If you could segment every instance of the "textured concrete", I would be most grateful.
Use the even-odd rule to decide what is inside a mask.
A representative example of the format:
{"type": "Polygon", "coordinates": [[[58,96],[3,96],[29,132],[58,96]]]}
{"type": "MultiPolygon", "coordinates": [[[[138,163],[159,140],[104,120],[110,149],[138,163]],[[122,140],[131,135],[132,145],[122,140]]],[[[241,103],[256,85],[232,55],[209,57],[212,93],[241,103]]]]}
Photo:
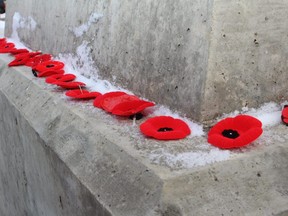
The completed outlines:
{"type": "MultiPolygon", "coordinates": [[[[166,160],[165,155],[172,154],[208,152],[216,149],[207,143],[205,137],[188,138],[180,141],[161,142],[144,138],[139,132],[138,125],[146,119],[142,119],[133,126],[130,120],[113,117],[100,110],[94,108],[91,102],[76,102],[63,96],[63,91],[46,84],[43,79],[35,78],[27,67],[7,68],[6,64],[14,58],[1,54],[0,59],[0,176],[0,214],[4,216],[18,215],[41,216],[79,215],[148,216],[180,216],[203,215],[207,216],[224,215],[234,216],[245,215],[251,216],[260,215],[286,215],[288,210],[288,142],[287,127],[282,125],[272,128],[266,128],[262,137],[249,148],[231,151],[231,156],[216,163],[211,162],[189,167],[182,164],[180,160],[173,164],[166,160]],[[160,151],[159,160],[154,160],[151,156],[160,151]]],[[[204,161],[209,159],[209,155],[200,154],[204,161]]]]}
{"type": "Polygon", "coordinates": [[[20,37],[28,46],[35,50],[39,49],[56,55],[60,53],[74,53],[76,48],[86,41],[91,49],[91,56],[99,68],[99,72],[102,77],[110,79],[116,75],[116,83],[120,84],[137,93],[178,110],[197,120],[209,120],[224,112],[229,112],[244,106],[255,107],[267,101],[279,101],[288,96],[286,89],[288,49],[287,44],[287,32],[288,28],[286,24],[288,3],[284,0],[259,0],[251,2],[247,0],[238,1],[218,0],[192,1],[186,0],[176,1],[121,1],[121,5],[118,1],[79,2],[75,0],[54,2],[50,1],[29,0],[25,1],[16,0],[8,3],[6,36],[10,36],[12,32],[12,18],[15,12],[19,12],[25,18],[31,17],[37,24],[35,29],[21,27],[17,30],[20,37]],[[89,28],[82,34],[76,34],[74,30],[89,23],[89,28]],[[93,13],[97,13],[98,18],[91,22],[93,13]]]}
{"type": "Polygon", "coordinates": [[[86,41],[91,52],[91,56],[98,68],[101,77],[112,80],[116,76],[116,83],[128,88],[134,92],[159,103],[167,105],[172,109],[179,110],[195,120],[210,120],[219,114],[239,109],[244,106],[255,107],[267,101],[279,101],[288,96],[286,89],[288,49],[287,40],[288,27],[286,23],[288,3],[286,0],[257,0],[252,2],[248,0],[231,1],[227,0],[211,0],[151,1],[125,0],[120,2],[116,0],[83,1],[69,0],[56,1],[30,0],[22,1],[17,0],[8,2],[6,36],[12,36],[12,18],[15,12],[19,12],[23,19],[34,20],[36,25],[35,29],[22,20],[20,27],[17,31],[21,39],[26,45],[35,50],[39,49],[57,55],[61,53],[75,53],[76,48],[86,41]]]}
{"type": "Polygon", "coordinates": [[[203,101],[200,118],[205,119],[213,117],[213,114],[226,113],[246,106],[251,107],[255,107],[264,102],[274,101],[277,102],[287,100],[288,96],[287,86],[288,72],[288,26],[286,22],[288,18],[288,1],[284,0],[255,0],[251,1],[247,0],[234,1],[226,0],[214,0],[212,27],[210,38],[209,57],[203,101]]]}

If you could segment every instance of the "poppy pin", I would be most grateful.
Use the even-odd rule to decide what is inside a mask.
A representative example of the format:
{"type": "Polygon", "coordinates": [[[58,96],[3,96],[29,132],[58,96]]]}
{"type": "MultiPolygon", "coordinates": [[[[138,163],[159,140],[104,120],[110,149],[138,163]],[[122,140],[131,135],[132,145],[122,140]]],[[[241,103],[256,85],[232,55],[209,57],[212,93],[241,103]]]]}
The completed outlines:
{"type": "Polygon", "coordinates": [[[156,105],[153,103],[148,101],[140,100],[131,100],[133,101],[128,101],[122,102],[114,106],[114,107],[111,112],[112,114],[122,116],[131,116],[136,114],[144,110],[145,108],[150,107],[156,105]]]}
{"type": "Polygon", "coordinates": [[[133,95],[123,94],[124,95],[114,96],[116,95],[108,97],[106,96],[101,102],[101,106],[104,110],[111,113],[115,106],[121,103],[131,101],[135,101],[140,100],[139,98],[133,95]]]}
{"type": "MultiPolygon", "coordinates": [[[[76,76],[73,74],[63,74],[59,73],[61,74],[56,74],[52,75],[47,78],[46,79],[45,81],[47,82],[45,83],[54,84],[58,81],[63,82],[68,82],[72,81],[76,79],[76,76]]],[[[44,73],[46,72],[41,72],[44,73]]]]}
{"type": "Polygon", "coordinates": [[[13,49],[15,50],[11,50],[10,53],[10,54],[15,55],[23,53],[29,53],[29,50],[25,49],[13,49]]]}
{"type": "Polygon", "coordinates": [[[62,75],[66,72],[63,70],[46,70],[48,71],[40,72],[38,75],[38,77],[49,77],[53,75],[62,75]]]}
{"type": "Polygon", "coordinates": [[[191,131],[189,127],[185,122],[180,119],[176,119],[172,117],[168,116],[159,116],[151,118],[150,118],[140,125],[140,129],[143,134],[149,137],[152,137],[159,140],[175,140],[182,139],[189,135],[191,131]]]}
{"type": "Polygon", "coordinates": [[[0,46],[1,46],[7,43],[6,38],[0,38],[0,46]]]}
{"type": "Polygon", "coordinates": [[[239,115],[233,118],[230,117],[222,120],[212,127],[208,134],[208,142],[213,145],[220,148],[225,149],[229,149],[242,147],[247,145],[256,140],[263,132],[262,127],[262,122],[257,119],[251,116],[245,115],[239,115]]]}
{"type": "Polygon", "coordinates": [[[46,61],[39,64],[34,68],[33,69],[39,72],[43,72],[47,70],[60,70],[64,68],[64,63],[59,61],[54,61],[50,60],[52,61],[46,61]]]}
{"type": "Polygon", "coordinates": [[[109,92],[102,95],[98,97],[94,100],[93,104],[95,107],[103,109],[102,106],[102,102],[101,104],[102,100],[104,100],[106,98],[111,97],[115,97],[127,94],[124,92],[117,91],[115,92],[109,92]]]}
{"type": "Polygon", "coordinates": [[[25,65],[30,67],[34,69],[34,70],[37,69],[33,67],[35,67],[39,64],[43,62],[48,61],[52,59],[52,55],[48,54],[40,54],[42,55],[37,55],[31,58],[27,61],[25,65]]]}
{"type": "Polygon", "coordinates": [[[25,63],[29,60],[29,56],[25,55],[21,55],[19,56],[12,61],[8,64],[9,67],[18,66],[25,65],[25,63]]]}
{"type": "Polygon", "coordinates": [[[287,126],[288,126],[288,105],[284,105],[284,109],[283,107],[281,118],[283,123],[287,126]]]}
{"type": "Polygon", "coordinates": [[[54,84],[65,89],[77,89],[83,87],[87,86],[86,85],[85,83],[81,82],[76,82],[74,81],[70,82],[56,81],[54,84]]]}
{"type": "Polygon", "coordinates": [[[15,44],[13,43],[6,43],[0,46],[0,53],[10,53],[10,51],[15,50],[15,44]]]}
{"type": "Polygon", "coordinates": [[[78,89],[74,89],[76,90],[70,90],[65,93],[66,96],[76,99],[92,99],[96,98],[102,94],[98,92],[90,92],[86,90],[78,89]]]}
{"type": "Polygon", "coordinates": [[[40,52],[34,52],[28,53],[25,52],[17,54],[14,56],[16,58],[7,65],[10,67],[15,66],[19,66],[24,65],[32,58],[42,53],[40,52]]]}

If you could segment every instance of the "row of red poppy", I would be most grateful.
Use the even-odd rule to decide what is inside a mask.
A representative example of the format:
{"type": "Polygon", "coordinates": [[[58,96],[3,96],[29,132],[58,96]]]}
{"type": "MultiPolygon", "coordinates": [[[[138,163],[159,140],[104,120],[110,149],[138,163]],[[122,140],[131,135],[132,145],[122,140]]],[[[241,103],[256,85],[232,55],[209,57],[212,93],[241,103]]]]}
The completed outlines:
{"type": "MultiPolygon", "coordinates": [[[[35,77],[46,77],[46,83],[58,86],[62,88],[67,89],[66,96],[76,99],[94,99],[93,105],[98,108],[102,109],[114,115],[136,118],[141,117],[141,112],[148,107],[156,105],[151,102],[143,100],[134,95],[130,95],[124,92],[111,92],[104,94],[97,92],[90,92],[85,89],[86,83],[75,81],[76,76],[72,74],[65,74],[63,62],[53,60],[52,55],[39,52],[31,52],[26,49],[17,49],[14,44],[9,42],[4,37],[0,41],[0,53],[9,53],[16,58],[8,64],[9,67],[18,66],[30,66],[35,77]]],[[[248,145],[259,137],[262,133],[262,123],[257,119],[251,116],[245,115],[240,115],[234,118],[227,118],[219,122],[211,128],[208,134],[208,142],[213,145],[224,149],[237,148],[248,145]]],[[[183,120],[174,118],[169,116],[159,116],[150,118],[140,125],[140,131],[146,136],[161,140],[173,140],[182,139],[191,134],[190,128],[183,120]]],[[[282,121],[288,125],[288,108],[286,105],[282,113],[282,121]]]]}

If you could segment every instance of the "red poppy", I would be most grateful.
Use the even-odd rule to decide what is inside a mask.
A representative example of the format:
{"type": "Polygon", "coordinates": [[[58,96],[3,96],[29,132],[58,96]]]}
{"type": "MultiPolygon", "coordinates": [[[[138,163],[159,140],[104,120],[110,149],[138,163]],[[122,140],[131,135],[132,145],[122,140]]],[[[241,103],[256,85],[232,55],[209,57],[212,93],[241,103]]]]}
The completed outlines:
{"type": "Polygon", "coordinates": [[[98,92],[90,92],[86,90],[78,89],[74,89],[76,90],[70,90],[65,93],[67,95],[65,96],[71,97],[75,99],[92,99],[96,98],[102,94],[98,92]]]}
{"type": "Polygon", "coordinates": [[[262,127],[262,122],[257,119],[251,116],[245,115],[240,115],[233,118],[227,118],[219,122],[209,131],[208,136],[208,142],[213,145],[223,149],[238,148],[249,144],[258,138],[263,132],[262,127]]]}
{"type": "Polygon", "coordinates": [[[1,43],[0,49],[0,53],[8,53],[14,49],[15,45],[14,43],[6,43],[2,45],[1,43]]]}
{"type": "Polygon", "coordinates": [[[0,38],[0,46],[2,46],[2,45],[7,43],[6,38],[0,38]]]}
{"type": "Polygon", "coordinates": [[[9,67],[16,66],[18,66],[25,65],[28,60],[29,62],[29,59],[42,53],[40,52],[31,52],[29,53],[22,53],[15,55],[15,59],[8,64],[9,67]]]}
{"type": "Polygon", "coordinates": [[[29,50],[25,49],[16,49],[18,48],[15,49],[10,51],[10,54],[15,55],[23,53],[29,53],[29,50]]]}
{"type": "Polygon", "coordinates": [[[115,97],[123,95],[127,95],[125,94],[127,93],[118,91],[116,92],[112,92],[106,93],[98,97],[94,100],[93,104],[95,107],[103,109],[102,104],[101,102],[103,102],[101,101],[108,97],[115,97]]]}
{"type": "Polygon", "coordinates": [[[36,76],[41,77],[49,77],[53,75],[62,75],[66,72],[63,70],[49,70],[47,71],[46,71],[38,73],[38,75],[36,76]]]}
{"type": "Polygon", "coordinates": [[[18,56],[18,58],[16,58],[8,64],[9,67],[18,66],[25,65],[25,64],[29,59],[29,57],[25,55],[21,55],[23,56],[18,56]]]}
{"type": "Polygon", "coordinates": [[[52,61],[46,61],[39,64],[34,68],[33,69],[39,72],[43,72],[49,70],[60,70],[64,68],[64,63],[59,61],[54,61],[50,60],[52,61]]]}
{"type": "Polygon", "coordinates": [[[111,113],[115,106],[121,103],[131,101],[135,101],[140,100],[139,98],[133,95],[123,94],[124,95],[116,96],[112,96],[108,97],[106,96],[101,102],[101,106],[104,110],[111,113]]]}
{"type": "Polygon", "coordinates": [[[50,54],[40,54],[42,55],[37,55],[29,59],[25,64],[25,65],[30,67],[34,69],[36,68],[33,68],[37,66],[37,65],[42,63],[43,62],[48,61],[52,59],[52,55],[50,54]]]}
{"type": "Polygon", "coordinates": [[[287,126],[288,126],[288,105],[284,105],[284,109],[283,107],[281,118],[283,123],[287,126]]]}
{"type": "Polygon", "coordinates": [[[159,116],[151,118],[150,118],[140,125],[140,129],[143,134],[149,137],[152,137],[159,140],[173,140],[182,139],[189,135],[191,131],[188,125],[183,121],[179,119],[174,119],[173,117],[167,116],[159,116]]]}
{"type": "MultiPolygon", "coordinates": [[[[45,81],[47,82],[45,83],[54,84],[58,81],[63,82],[68,82],[72,81],[76,79],[76,76],[73,74],[60,74],[62,73],[58,74],[52,75],[47,78],[46,79],[45,81]]],[[[44,73],[46,72],[41,72],[44,73]]]]}
{"type": "Polygon", "coordinates": [[[60,87],[67,89],[75,89],[83,87],[87,86],[86,85],[86,84],[82,82],[69,82],[57,81],[54,83],[52,83],[60,87]]]}
{"type": "Polygon", "coordinates": [[[149,107],[156,105],[154,103],[142,100],[131,100],[133,101],[128,101],[122,102],[114,106],[114,107],[111,112],[112,114],[122,116],[129,116],[134,115],[140,112],[146,108],[149,107]]]}

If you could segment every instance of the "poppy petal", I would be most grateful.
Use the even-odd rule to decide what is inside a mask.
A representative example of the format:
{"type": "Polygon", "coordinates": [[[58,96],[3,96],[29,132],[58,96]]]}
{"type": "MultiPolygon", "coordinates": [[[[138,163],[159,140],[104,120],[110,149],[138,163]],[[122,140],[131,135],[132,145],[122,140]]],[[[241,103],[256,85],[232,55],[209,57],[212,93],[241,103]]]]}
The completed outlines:
{"type": "Polygon", "coordinates": [[[222,132],[223,130],[228,129],[234,128],[234,119],[230,117],[226,118],[220,121],[210,129],[209,133],[210,135],[215,134],[223,133],[222,132]]]}
{"type": "MultiPolygon", "coordinates": [[[[51,84],[53,84],[57,82],[58,81],[64,82],[68,82],[72,81],[76,79],[76,76],[73,74],[63,74],[59,73],[59,74],[52,75],[47,78],[46,78],[45,82],[51,84]]],[[[43,71],[42,73],[44,73],[43,71]]]]}
{"type": "Polygon", "coordinates": [[[15,44],[13,43],[5,43],[7,44],[2,44],[4,45],[0,46],[0,53],[8,53],[13,50],[15,50],[15,44]]]}
{"type": "Polygon", "coordinates": [[[239,130],[243,132],[247,130],[249,130],[249,128],[258,127],[262,127],[262,122],[257,119],[251,116],[245,115],[239,115],[234,118],[234,123],[235,129],[239,130]]]}
{"type": "Polygon", "coordinates": [[[29,50],[25,49],[14,49],[16,50],[12,50],[9,52],[13,55],[16,55],[22,53],[29,53],[29,50]]]}
{"type": "Polygon", "coordinates": [[[128,93],[118,91],[116,92],[109,92],[102,95],[96,98],[93,103],[94,107],[100,108],[103,109],[102,106],[101,102],[107,97],[111,97],[124,95],[128,93]]]}
{"type": "Polygon", "coordinates": [[[227,149],[236,147],[234,145],[234,139],[232,139],[225,137],[221,134],[213,134],[208,136],[208,142],[213,145],[220,148],[227,149]]]}
{"type": "Polygon", "coordinates": [[[25,65],[25,64],[29,59],[29,57],[25,56],[23,57],[19,57],[15,59],[8,64],[9,67],[18,66],[25,65]]]}
{"type": "Polygon", "coordinates": [[[154,106],[155,105],[154,103],[142,100],[138,100],[134,101],[126,101],[116,105],[112,110],[112,114],[122,116],[130,116],[142,111],[143,110],[148,107],[154,106]]]}
{"type": "Polygon", "coordinates": [[[70,90],[65,93],[67,95],[65,96],[71,97],[75,99],[93,99],[101,95],[101,93],[97,92],[90,92],[86,90],[78,89],[74,90],[70,90]]]}
{"type": "Polygon", "coordinates": [[[85,83],[81,82],[76,82],[74,81],[70,82],[56,81],[54,84],[60,87],[67,89],[76,89],[81,87],[85,87],[86,85],[85,83]]]}
{"type": "Polygon", "coordinates": [[[46,77],[54,75],[60,75],[58,74],[62,75],[66,72],[63,70],[47,70],[49,71],[40,72],[38,75],[38,77],[46,77]]]}
{"type": "Polygon", "coordinates": [[[282,111],[281,118],[283,123],[288,126],[288,105],[285,105],[282,111]]]}
{"type": "Polygon", "coordinates": [[[113,108],[117,105],[124,102],[130,101],[134,101],[139,100],[139,98],[133,95],[123,94],[125,95],[115,96],[112,97],[112,96],[104,98],[101,102],[101,106],[104,110],[108,112],[112,112],[113,108]]]}

